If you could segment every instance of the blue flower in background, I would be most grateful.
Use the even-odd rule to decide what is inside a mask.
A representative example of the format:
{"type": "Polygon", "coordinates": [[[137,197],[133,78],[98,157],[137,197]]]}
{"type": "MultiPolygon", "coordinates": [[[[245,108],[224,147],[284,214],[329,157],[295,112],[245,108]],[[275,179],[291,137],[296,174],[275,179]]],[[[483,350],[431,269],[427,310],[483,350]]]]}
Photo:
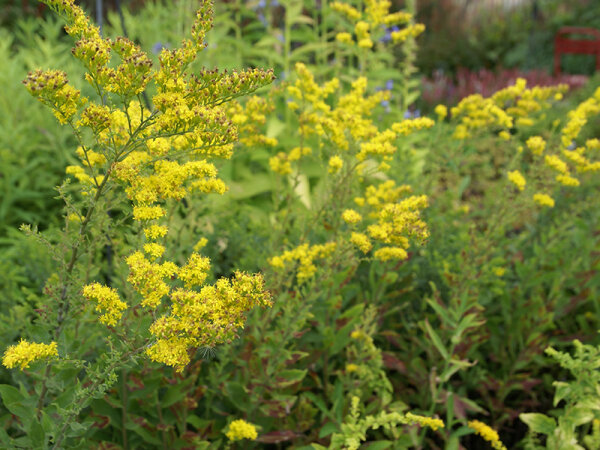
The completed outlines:
{"type": "Polygon", "coordinates": [[[158,41],[153,45],[152,50],[154,54],[158,54],[163,50],[161,49],[166,49],[170,48],[170,43],[167,43],[169,42],[163,44],[162,42],[158,41]]]}
{"type": "Polygon", "coordinates": [[[257,16],[261,23],[265,26],[267,26],[267,21],[265,15],[261,12],[259,12],[257,16]]]}
{"type": "Polygon", "coordinates": [[[421,117],[421,113],[419,109],[417,109],[413,111],[408,110],[404,112],[404,116],[403,114],[404,119],[410,119],[417,118],[421,117]]]}
{"type": "Polygon", "coordinates": [[[398,26],[394,26],[390,28],[386,28],[385,35],[379,39],[380,41],[381,42],[386,43],[392,41],[391,34],[394,31],[398,31],[400,30],[398,26]]]}
{"type": "Polygon", "coordinates": [[[387,91],[388,89],[389,91],[393,90],[394,83],[393,80],[389,79],[391,80],[387,80],[385,87],[387,91]]]}
{"type": "Polygon", "coordinates": [[[260,0],[258,4],[258,8],[265,8],[266,6],[266,0],[260,0]]]}

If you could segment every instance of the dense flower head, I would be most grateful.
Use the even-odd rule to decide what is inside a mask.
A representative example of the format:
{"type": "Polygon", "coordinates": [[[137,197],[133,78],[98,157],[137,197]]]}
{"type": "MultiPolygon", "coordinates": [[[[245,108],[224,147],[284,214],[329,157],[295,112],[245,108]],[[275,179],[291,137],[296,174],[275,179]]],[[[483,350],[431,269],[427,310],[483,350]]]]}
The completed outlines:
{"type": "Polygon", "coordinates": [[[146,307],[155,308],[160,304],[162,298],[170,292],[170,287],[164,280],[169,279],[178,272],[178,268],[174,263],[168,262],[162,263],[152,262],[146,258],[142,252],[137,251],[130,255],[126,260],[130,270],[128,280],[137,292],[142,295],[141,305],[146,307]]]}
{"type": "Polygon", "coordinates": [[[97,304],[95,309],[99,312],[103,312],[105,313],[98,318],[100,322],[110,326],[115,326],[117,322],[121,318],[123,310],[127,309],[127,304],[121,300],[116,290],[116,289],[105,286],[98,283],[93,283],[83,287],[83,296],[89,300],[94,300],[97,304]]]}
{"type": "Polygon", "coordinates": [[[237,419],[239,420],[235,420],[229,424],[228,430],[225,434],[230,441],[235,441],[245,439],[255,440],[258,436],[256,428],[253,424],[247,422],[241,419],[237,419]]]}
{"type": "Polygon", "coordinates": [[[346,209],[342,214],[342,218],[346,223],[351,224],[356,224],[362,221],[362,216],[356,211],[352,209],[346,209]]]}
{"type": "Polygon", "coordinates": [[[285,269],[293,265],[296,269],[298,282],[302,283],[312,278],[317,271],[317,267],[314,260],[324,259],[333,254],[337,247],[337,244],[333,242],[328,242],[330,243],[313,245],[303,244],[291,250],[286,251],[280,255],[270,258],[269,262],[272,267],[279,270],[285,269]]]}
{"type": "Polygon", "coordinates": [[[548,195],[543,193],[538,193],[534,194],[533,199],[538,205],[542,206],[546,206],[551,208],[554,207],[555,203],[554,199],[548,195]]]}
{"type": "Polygon", "coordinates": [[[545,141],[542,137],[538,136],[534,136],[530,138],[526,141],[527,148],[528,147],[534,155],[540,155],[543,153],[546,146],[546,142],[545,141]]]}
{"type": "Polygon", "coordinates": [[[19,366],[21,370],[28,368],[31,363],[38,360],[58,356],[57,345],[56,341],[49,344],[37,343],[33,343],[22,340],[17,344],[8,347],[3,355],[2,364],[9,369],[19,366]]]}
{"type": "Polygon", "coordinates": [[[526,180],[521,173],[517,170],[509,172],[508,173],[508,177],[509,181],[515,185],[520,191],[524,191],[526,184],[526,180]]]}
{"type": "Polygon", "coordinates": [[[434,111],[440,121],[444,120],[447,117],[448,113],[448,109],[445,105],[441,104],[440,104],[435,107],[434,111]]]}
{"type": "Polygon", "coordinates": [[[231,280],[224,278],[220,279],[213,285],[205,285],[199,291],[177,288],[170,293],[171,304],[170,313],[160,317],[151,325],[150,331],[158,340],[146,351],[151,359],[174,367],[180,371],[190,362],[187,350],[203,346],[212,346],[232,340],[236,335],[238,329],[244,326],[244,314],[255,306],[271,306],[270,295],[264,289],[264,281],[261,275],[250,275],[237,271],[231,280]]]}
{"type": "Polygon", "coordinates": [[[468,427],[472,429],[485,440],[489,442],[494,449],[501,450],[507,450],[500,440],[497,432],[487,425],[477,420],[473,420],[468,422],[468,427]]]}

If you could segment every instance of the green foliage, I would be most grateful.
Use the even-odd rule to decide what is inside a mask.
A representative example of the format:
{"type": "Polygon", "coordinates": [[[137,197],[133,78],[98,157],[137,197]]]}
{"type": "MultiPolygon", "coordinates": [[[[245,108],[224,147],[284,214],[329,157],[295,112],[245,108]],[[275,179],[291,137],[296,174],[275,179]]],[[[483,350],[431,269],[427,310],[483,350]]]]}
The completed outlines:
{"type": "Polygon", "coordinates": [[[597,371],[600,358],[600,348],[583,344],[576,339],[573,343],[575,349],[574,357],[564,352],[560,352],[551,347],[545,350],[561,367],[569,371],[574,380],[569,382],[559,381],[554,381],[555,393],[553,403],[554,408],[562,404],[562,409],[553,411],[551,417],[541,413],[522,413],[519,418],[528,425],[531,434],[536,434],[546,436],[546,446],[530,445],[530,448],[565,449],[600,449],[600,376],[597,371]]]}

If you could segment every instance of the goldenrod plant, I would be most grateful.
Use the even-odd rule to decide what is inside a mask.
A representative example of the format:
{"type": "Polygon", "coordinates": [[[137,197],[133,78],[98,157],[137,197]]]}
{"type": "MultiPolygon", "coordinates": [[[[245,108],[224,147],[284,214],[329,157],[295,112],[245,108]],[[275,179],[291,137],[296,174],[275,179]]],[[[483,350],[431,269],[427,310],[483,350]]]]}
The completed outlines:
{"type": "Polygon", "coordinates": [[[563,442],[596,449],[600,431],[593,402],[600,288],[598,181],[598,78],[574,93],[561,86],[533,86],[520,79],[490,96],[479,95],[419,112],[413,102],[418,93],[413,64],[419,32],[416,2],[363,1],[247,0],[215,2],[215,26],[211,31],[213,6],[209,1],[146,2],[136,10],[110,13],[102,34],[72,0],[45,0],[67,23],[65,36],[55,20],[22,22],[13,40],[0,44],[0,56],[12,62],[0,78],[12,87],[29,72],[20,95],[0,91],[0,108],[10,120],[0,126],[0,214],[14,230],[0,236],[0,333],[5,343],[0,375],[0,448],[124,448],[199,449],[285,447],[306,448],[553,448],[563,442]],[[582,342],[573,358],[564,353],[564,343],[576,337],[582,342]],[[562,365],[551,365],[543,355],[547,347],[562,365]],[[50,203],[48,191],[58,183],[58,196],[50,203]],[[10,173],[19,163],[32,173],[10,173]],[[533,430],[528,436],[518,414],[533,430]],[[192,32],[177,46],[184,30],[192,32]]]}
{"type": "MultiPolygon", "coordinates": [[[[65,20],[67,33],[76,40],[73,55],[86,69],[85,79],[95,93],[90,99],[68,81],[67,74],[59,70],[35,70],[23,81],[28,91],[51,110],[60,123],[69,127],[79,143],[76,153],[81,163],[67,167],[77,191],[60,188],[67,208],[65,233],[54,250],[58,273],[47,282],[43,331],[33,338],[47,343],[24,341],[7,349],[2,362],[8,368],[30,369],[38,387],[30,394],[5,385],[2,390],[5,405],[22,404],[15,427],[22,432],[13,439],[4,433],[4,445],[38,448],[65,448],[76,444],[85,432],[85,426],[76,427],[79,414],[95,398],[100,397],[117,382],[117,372],[144,357],[182,371],[200,347],[210,347],[233,340],[244,323],[244,314],[253,308],[272,304],[261,275],[238,272],[230,279],[222,278],[211,284],[206,283],[211,261],[194,250],[182,265],[168,259],[164,239],[168,232],[167,209],[192,194],[224,193],[227,189],[211,159],[230,158],[238,130],[228,115],[227,102],[273,82],[272,72],[256,69],[228,73],[209,70],[191,74],[187,68],[205,46],[205,36],[212,26],[212,2],[202,1],[189,36],[177,49],[161,51],[157,69],[137,45],[125,38],[104,39],[79,6],[70,0],[49,1],[45,3],[65,20]],[[115,250],[118,256],[129,253],[118,268],[130,274],[88,272],[103,238],[118,240],[124,248],[115,250]],[[77,330],[81,327],[102,326],[92,351],[76,341],[77,330]],[[119,219],[105,218],[110,211],[118,211],[119,219]],[[147,106],[141,98],[147,91],[152,102],[147,106]],[[73,379],[63,378],[66,372],[73,374],[73,379]],[[95,314],[99,325],[92,323],[95,314]]],[[[24,230],[34,235],[36,231],[26,226],[24,230]]]]}

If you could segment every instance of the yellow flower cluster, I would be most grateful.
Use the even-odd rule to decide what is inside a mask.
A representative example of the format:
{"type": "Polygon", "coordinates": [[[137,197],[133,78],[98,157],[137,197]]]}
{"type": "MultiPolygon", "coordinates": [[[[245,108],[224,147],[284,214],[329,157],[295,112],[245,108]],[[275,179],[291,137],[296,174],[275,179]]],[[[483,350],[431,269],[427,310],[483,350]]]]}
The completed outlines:
{"type": "Polygon", "coordinates": [[[31,363],[37,360],[58,356],[57,345],[56,341],[49,344],[33,343],[22,340],[18,344],[10,346],[6,350],[3,356],[2,364],[9,369],[19,366],[21,370],[28,368],[31,363]]]}
{"type": "Polygon", "coordinates": [[[333,155],[329,160],[328,165],[328,169],[329,173],[334,174],[339,172],[343,167],[344,163],[343,159],[339,156],[337,155],[333,155]]]}
{"type": "MultiPolygon", "coordinates": [[[[364,253],[368,253],[373,247],[371,239],[383,245],[374,252],[374,257],[380,261],[401,260],[408,258],[409,237],[425,240],[429,235],[426,224],[421,218],[421,211],[428,206],[428,200],[426,196],[406,195],[412,192],[411,188],[405,185],[397,187],[394,181],[388,180],[376,186],[372,185],[367,187],[364,197],[358,197],[353,200],[360,207],[365,208],[368,217],[376,221],[366,226],[366,233],[351,232],[350,242],[364,253]]],[[[363,219],[358,212],[349,209],[352,213],[345,212],[343,219],[348,223],[354,223],[346,219],[356,214],[363,219]]]]}
{"type": "Polygon", "coordinates": [[[161,316],[150,326],[150,332],[158,341],[145,351],[152,360],[174,367],[177,371],[181,371],[190,361],[188,351],[199,346],[211,346],[230,341],[236,337],[237,330],[244,326],[244,314],[256,306],[271,306],[270,295],[264,291],[264,281],[261,275],[250,275],[237,271],[231,280],[223,278],[218,280],[214,285],[205,285],[199,291],[177,288],[170,293],[171,305],[170,314],[161,316]]]}
{"type": "Polygon", "coordinates": [[[526,144],[530,151],[535,155],[541,155],[544,151],[546,146],[546,142],[545,141],[542,137],[538,136],[534,136],[529,138],[526,142],[526,144]]]}
{"type": "MultiPolygon", "coordinates": [[[[594,161],[590,158],[600,147],[600,141],[596,139],[588,139],[584,145],[577,146],[577,139],[588,120],[595,114],[600,114],[600,89],[597,89],[592,96],[581,103],[573,110],[568,113],[568,121],[561,131],[561,144],[557,152],[552,150],[541,136],[530,137],[525,143],[533,156],[537,157],[544,155],[543,159],[534,159],[534,163],[539,163],[544,167],[549,169],[558,185],[568,187],[578,187],[581,183],[581,179],[575,174],[600,171],[600,161],[594,161]]],[[[551,195],[541,192],[533,194],[533,199],[536,204],[546,207],[554,207],[555,202],[551,195]]],[[[518,171],[508,172],[509,179],[522,191],[525,187],[525,179],[518,171]]],[[[549,188],[548,182],[544,184],[543,188],[549,188]]]]}
{"type": "Polygon", "coordinates": [[[269,165],[272,171],[281,175],[286,175],[292,173],[292,167],[291,163],[298,161],[303,157],[311,154],[312,152],[311,148],[307,147],[294,147],[289,153],[281,152],[274,156],[269,159],[269,165]]]}
{"type": "Polygon", "coordinates": [[[551,101],[556,100],[569,88],[565,85],[543,87],[535,86],[529,89],[526,85],[526,80],[519,78],[514,84],[495,93],[490,98],[485,98],[478,93],[464,98],[451,111],[453,118],[461,120],[455,129],[454,135],[455,139],[465,139],[471,136],[474,131],[481,130],[488,130],[492,128],[501,128],[505,131],[515,126],[519,127],[532,125],[536,114],[551,106],[551,101]]]}
{"type": "Polygon", "coordinates": [[[56,70],[37,70],[29,73],[23,82],[29,92],[41,102],[51,108],[55,116],[61,124],[69,123],[80,107],[86,103],[87,99],[81,97],[81,92],[68,84],[67,76],[64,72],[56,70]]]}
{"type": "Polygon", "coordinates": [[[541,206],[547,206],[551,208],[555,206],[555,202],[553,198],[546,194],[540,193],[535,193],[533,197],[534,201],[541,206]]]}
{"type": "Polygon", "coordinates": [[[230,441],[235,441],[245,439],[255,440],[258,436],[256,428],[253,424],[247,422],[241,419],[233,421],[229,424],[228,430],[225,434],[230,441]]]}
{"type": "MultiPolygon", "coordinates": [[[[156,319],[149,330],[155,341],[145,352],[150,358],[181,370],[190,361],[190,351],[199,346],[211,346],[232,339],[244,322],[244,313],[253,307],[271,305],[261,276],[237,273],[233,279],[220,279],[212,287],[204,285],[210,269],[209,259],[194,252],[183,267],[162,259],[166,249],[159,240],[167,235],[168,226],[155,222],[166,214],[165,203],[179,200],[196,191],[223,194],[227,189],[209,158],[231,158],[233,146],[240,134],[244,144],[276,145],[276,141],[258,133],[272,107],[268,102],[254,96],[242,106],[231,101],[272,82],[274,78],[272,70],[253,69],[238,71],[201,70],[192,75],[187,69],[205,45],[205,35],[212,26],[213,5],[211,0],[201,0],[189,37],[178,48],[161,50],[158,68],[153,68],[150,58],[134,43],[124,38],[105,39],[73,0],[41,0],[66,19],[66,32],[76,39],[73,55],[82,62],[87,71],[85,78],[99,95],[103,104],[90,103],[83,109],[86,100],[67,81],[66,74],[59,71],[33,71],[24,82],[29,92],[52,108],[60,123],[71,123],[81,144],[77,151],[81,164],[66,169],[82,184],[83,194],[93,193],[95,202],[110,181],[110,188],[121,185],[132,204],[133,220],[143,223],[143,231],[147,241],[141,250],[135,251],[125,259],[129,269],[128,281],[141,297],[140,304],[156,319]],[[151,108],[143,107],[140,94],[152,85],[151,108]],[[167,295],[170,299],[168,305],[161,303],[167,295]],[[92,144],[86,143],[93,136],[92,144]]],[[[99,321],[114,326],[127,306],[114,289],[94,283],[84,287],[83,296],[97,302],[96,310],[104,312],[99,321]]],[[[34,358],[44,353],[36,347],[30,352],[34,358]]]]}
{"type": "Polygon", "coordinates": [[[358,248],[361,252],[365,254],[369,252],[372,248],[372,244],[368,236],[362,233],[352,232],[350,239],[350,242],[358,248]]]}
{"type": "Polygon", "coordinates": [[[336,249],[336,244],[332,242],[324,244],[319,244],[315,245],[303,244],[291,250],[286,251],[282,254],[269,259],[269,264],[276,269],[284,269],[289,265],[297,263],[297,279],[300,284],[312,278],[317,271],[317,267],[314,262],[318,259],[324,259],[333,254],[336,249]]]}
{"type": "Polygon", "coordinates": [[[522,192],[525,188],[526,184],[526,180],[521,173],[517,170],[509,172],[508,173],[508,179],[522,192]]]}
{"type": "Polygon", "coordinates": [[[337,34],[336,39],[340,43],[352,44],[356,43],[358,47],[368,49],[374,47],[372,33],[376,32],[390,26],[405,26],[403,29],[391,32],[392,43],[399,43],[404,41],[411,36],[415,37],[422,33],[425,28],[423,24],[412,24],[410,23],[413,18],[411,14],[403,11],[390,13],[392,2],[388,0],[365,0],[364,7],[360,10],[346,3],[339,1],[335,1],[330,4],[331,9],[339,13],[347,19],[352,25],[354,29],[355,40],[350,32],[341,32],[337,34]]]}
{"type": "Polygon", "coordinates": [[[362,217],[359,213],[354,210],[350,209],[346,209],[342,214],[342,218],[346,223],[351,224],[356,224],[362,221],[362,217]]]}
{"type": "Polygon", "coordinates": [[[590,117],[600,113],[600,88],[598,88],[590,98],[578,105],[576,109],[568,113],[568,121],[561,131],[561,142],[564,148],[567,148],[571,146],[577,138],[590,117]]]}
{"type": "Polygon", "coordinates": [[[237,126],[240,143],[249,147],[260,145],[272,147],[278,144],[277,139],[265,136],[262,129],[266,123],[266,115],[274,110],[274,103],[269,103],[266,99],[256,96],[251,96],[243,105],[238,102],[231,102],[228,110],[228,114],[231,118],[232,123],[237,126]]]}
{"type": "Polygon", "coordinates": [[[438,120],[442,121],[443,120],[447,117],[448,113],[448,109],[445,105],[441,104],[438,104],[434,109],[435,114],[438,116],[438,120]]]}
{"type": "Polygon", "coordinates": [[[494,449],[501,450],[506,450],[506,448],[500,440],[497,432],[487,425],[477,420],[473,420],[468,422],[467,426],[472,429],[485,440],[489,442],[494,449]]]}
{"type": "Polygon", "coordinates": [[[415,38],[421,34],[425,31],[425,24],[418,23],[413,25],[397,31],[392,31],[391,34],[392,41],[395,43],[400,43],[406,41],[410,37],[415,38]]]}
{"type": "Polygon", "coordinates": [[[440,419],[434,418],[418,415],[408,412],[405,416],[406,423],[411,424],[417,424],[423,427],[424,426],[431,428],[435,431],[440,428],[444,428],[445,426],[444,422],[440,419]]]}
{"type": "MultiPolygon", "coordinates": [[[[342,152],[352,155],[361,163],[369,159],[379,160],[377,167],[380,172],[389,169],[388,163],[397,150],[396,140],[422,129],[432,127],[434,122],[427,118],[409,119],[393,124],[387,129],[379,130],[372,118],[373,110],[384,100],[389,99],[390,91],[380,91],[367,96],[367,80],[363,77],[357,79],[351,85],[350,91],[342,95],[335,101],[328,101],[329,97],[339,88],[339,81],[334,79],[320,86],[315,82],[313,74],[301,62],[295,66],[298,78],[287,90],[294,100],[287,105],[298,112],[300,133],[306,140],[314,135],[318,140],[321,148],[326,140],[332,148],[336,148],[336,154],[330,156],[328,168],[330,173],[340,172],[346,160],[350,165],[350,160],[342,152]]],[[[291,154],[280,153],[271,159],[270,164],[274,171],[284,174],[291,172],[291,154]]]]}
{"type": "Polygon", "coordinates": [[[84,287],[82,292],[84,297],[89,300],[93,300],[97,302],[96,311],[105,313],[98,318],[100,322],[110,326],[115,326],[117,322],[121,318],[123,310],[127,309],[127,304],[121,300],[116,290],[113,288],[101,285],[98,283],[93,283],[84,287]]]}

